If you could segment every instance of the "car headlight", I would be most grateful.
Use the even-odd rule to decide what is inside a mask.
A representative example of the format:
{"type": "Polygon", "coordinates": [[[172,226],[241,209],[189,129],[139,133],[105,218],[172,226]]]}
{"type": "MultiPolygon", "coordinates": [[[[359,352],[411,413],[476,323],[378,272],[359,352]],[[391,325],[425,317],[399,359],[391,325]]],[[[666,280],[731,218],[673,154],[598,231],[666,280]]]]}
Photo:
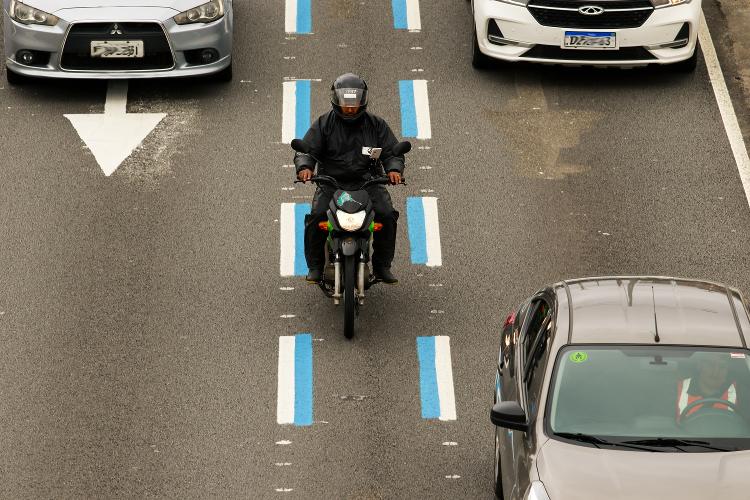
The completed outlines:
{"type": "Polygon", "coordinates": [[[214,21],[222,17],[225,11],[224,6],[224,0],[212,0],[208,2],[183,12],[177,15],[173,18],[176,23],[180,25],[195,23],[206,23],[214,21]]]}
{"type": "Polygon", "coordinates": [[[651,0],[652,3],[655,9],[673,6],[690,3],[691,0],[651,0]]]}
{"type": "Polygon", "coordinates": [[[57,24],[59,20],[58,17],[41,10],[26,5],[17,0],[11,0],[9,8],[9,14],[10,18],[20,23],[28,25],[34,24],[41,25],[53,26],[57,24]]]}
{"type": "Polygon", "coordinates": [[[540,481],[533,481],[526,495],[526,500],[551,500],[547,493],[542,482],[540,481]]]}
{"type": "Polygon", "coordinates": [[[362,228],[366,215],[366,211],[360,211],[353,214],[347,213],[338,209],[336,213],[336,218],[341,228],[348,231],[356,231],[362,228]]]}

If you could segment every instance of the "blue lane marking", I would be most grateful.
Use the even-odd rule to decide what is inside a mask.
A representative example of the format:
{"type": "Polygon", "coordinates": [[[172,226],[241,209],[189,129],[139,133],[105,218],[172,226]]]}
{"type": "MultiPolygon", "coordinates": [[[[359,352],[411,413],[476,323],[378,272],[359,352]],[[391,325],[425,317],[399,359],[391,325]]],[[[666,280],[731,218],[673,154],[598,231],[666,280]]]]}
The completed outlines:
{"type": "Polygon", "coordinates": [[[296,100],[295,123],[295,137],[301,139],[305,134],[310,126],[311,118],[310,119],[311,83],[309,80],[298,80],[296,83],[296,100]]]}
{"type": "Polygon", "coordinates": [[[312,355],[312,338],[310,334],[299,334],[295,336],[295,393],[294,424],[298,426],[308,426],[313,424],[313,378],[312,355]]]}
{"type": "Polygon", "coordinates": [[[406,0],[392,0],[392,7],[394,22],[394,29],[408,29],[407,20],[407,9],[406,0]]]}
{"type": "Polygon", "coordinates": [[[407,221],[411,260],[413,264],[427,264],[426,233],[424,207],[421,197],[407,197],[407,221]]]}
{"type": "Polygon", "coordinates": [[[414,95],[414,86],[412,80],[399,80],[400,101],[401,109],[402,137],[417,137],[418,133],[416,114],[416,109],[414,95]]]}
{"type": "Polygon", "coordinates": [[[312,29],[311,8],[311,0],[297,0],[297,33],[311,33],[312,29]]]}
{"type": "Polygon", "coordinates": [[[311,204],[307,203],[299,203],[295,205],[295,246],[294,269],[295,276],[303,276],[307,274],[308,270],[304,254],[304,222],[305,216],[311,212],[311,204]]]}
{"type": "Polygon", "coordinates": [[[437,375],[435,361],[435,341],[434,337],[417,337],[417,345],[420,373],[420,391],[422,410],[422,418],[429,419],[440,418],[440,411],[439,396],[437,384],[437,375]]]}

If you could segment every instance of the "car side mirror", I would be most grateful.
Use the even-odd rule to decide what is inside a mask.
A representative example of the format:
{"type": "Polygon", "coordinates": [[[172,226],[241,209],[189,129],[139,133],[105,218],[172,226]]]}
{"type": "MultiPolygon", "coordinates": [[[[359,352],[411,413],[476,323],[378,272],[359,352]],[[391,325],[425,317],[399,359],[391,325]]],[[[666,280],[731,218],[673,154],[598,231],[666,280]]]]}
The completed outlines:
{"type": "Polygon", "coordinates": [[[529,428],[526,415],[518,402],[514,401],[502,401],[495,404],[492,409],[490,415],[492,423],[496,426],[527,432],[529,428]]]}

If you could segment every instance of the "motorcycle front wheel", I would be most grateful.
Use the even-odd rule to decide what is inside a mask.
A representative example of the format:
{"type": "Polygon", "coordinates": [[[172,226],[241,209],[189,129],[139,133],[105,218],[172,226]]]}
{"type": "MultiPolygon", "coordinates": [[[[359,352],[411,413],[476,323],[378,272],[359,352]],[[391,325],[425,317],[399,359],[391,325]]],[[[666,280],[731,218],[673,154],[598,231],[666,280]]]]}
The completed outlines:
{"type": "Polygon", "coordinates": [[[356,264],[354,256],[346,256],[344,263],[344,284],[343,288],[344,314],[344,334],[347,339],[351,339],[354,334],[354,324],[356,312],[355,282],[356,280],[356,264]]]}

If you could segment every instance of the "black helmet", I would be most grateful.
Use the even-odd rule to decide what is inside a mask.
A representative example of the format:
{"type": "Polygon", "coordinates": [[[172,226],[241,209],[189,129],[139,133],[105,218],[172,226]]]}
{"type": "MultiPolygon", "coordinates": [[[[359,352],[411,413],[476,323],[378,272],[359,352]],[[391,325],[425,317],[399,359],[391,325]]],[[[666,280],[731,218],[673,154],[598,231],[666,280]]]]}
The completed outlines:
{"type": "Polygon", "coordinates": [[[331,86],[331,103],[334,110],[338,116],[347,121],[354,121],[364,114],[367,106],[368,98],[367,84],[361,77],[352,73],[346,73],[334,80],[331,86]]]}

